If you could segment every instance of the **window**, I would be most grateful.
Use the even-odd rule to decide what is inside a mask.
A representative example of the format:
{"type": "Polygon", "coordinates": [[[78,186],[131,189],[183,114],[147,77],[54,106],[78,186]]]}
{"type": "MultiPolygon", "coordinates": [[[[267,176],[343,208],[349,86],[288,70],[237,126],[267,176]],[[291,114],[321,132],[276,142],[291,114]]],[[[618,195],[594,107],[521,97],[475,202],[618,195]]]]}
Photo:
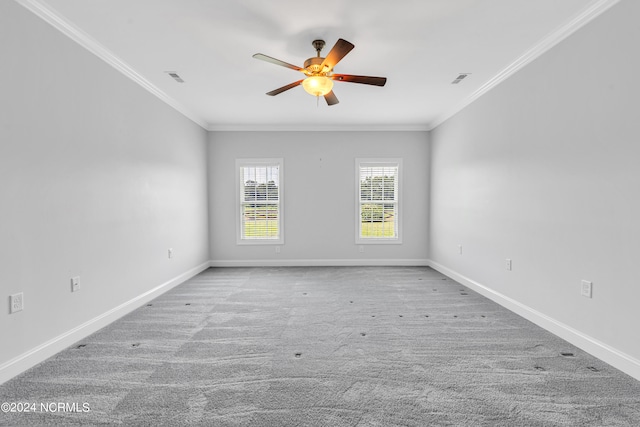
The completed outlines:
{"type": "Polygon", "coordinates": [[[356,193],[357,206],[356,231],[356,244],[377,243],[401,243],[400,191],[401,187],[401,159],[356,159],[356,193]]]}
{"type": "Polygon", "coordinates": [[[282,182],[283,163],[282,159],[240,159],[236,160],[238,207],[237,216],[237,244],[280,244],[284,242],[283,236],[282,193],[283,189],[282,182]]]}

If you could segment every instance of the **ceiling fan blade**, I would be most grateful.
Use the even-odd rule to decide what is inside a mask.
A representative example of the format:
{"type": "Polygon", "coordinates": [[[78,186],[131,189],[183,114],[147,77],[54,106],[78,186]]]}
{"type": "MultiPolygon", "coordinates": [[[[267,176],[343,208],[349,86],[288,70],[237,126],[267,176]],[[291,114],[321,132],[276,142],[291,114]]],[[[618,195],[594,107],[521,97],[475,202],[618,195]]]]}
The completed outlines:
{"type": "Polygon", "coordinates": [[[266,93],[266,95],[273,96],[277,95],[283,92],[293,88],[301,84],[303,80],[300,80],[282,87],[266,93]]]}
{"type": "Polygon", "coordinates": [[[303,69],[302,68],[295,65],[291,64],[285,62],[268,56],[260,53],[253,54],[253,58],[261,60],[272,63],[273,64],[278,65],[298,71],[302,71],[303,69]]]}
{"type": "Polygon", "coordinates": [[[386,83],[386,77],[359,76],[356,75],[340,74],[333,74],[331,77],[332,79],[337,81],[357,83],[372,85],[377,86],[384,86],[386,83]]]}
{"type": "Polygon", "coordinates": [[[343,39],[339,39],[325,58],[322,64],[321,69],[325,66],[329,66],[329,69],[333,69],[338,62],[355,47],[353,44],[343,39]]]}
{"type": "Polygon", "coordinates": [[[324,97],[326,101],[329,106],[334,105],[339,103],[339,101],[333,91],[331,91],[325,95],[324,96],[324,97]]]}

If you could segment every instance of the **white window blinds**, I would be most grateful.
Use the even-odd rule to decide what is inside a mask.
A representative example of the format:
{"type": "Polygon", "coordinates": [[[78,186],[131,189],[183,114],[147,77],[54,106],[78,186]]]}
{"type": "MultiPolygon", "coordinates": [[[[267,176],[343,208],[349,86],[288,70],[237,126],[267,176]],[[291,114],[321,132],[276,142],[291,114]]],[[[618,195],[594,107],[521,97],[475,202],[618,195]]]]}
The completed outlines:
{"type": "Polygon", "coordinates": [[[358,209],[357,226],[358,232],[357,239],[359,243],[363,243],[383,240],[396,242],[399,238],[399,225],[400,221],[399,210],[399,204],[400,162],[391,160],[368,161],[358,159],[357,164],[358,186],[358,209]]]}
{"type": "Polygon", "coordinates": [[[262,241],[266,243],[282,243],[282,214],[281,210],[282,188],[282,160],[270,160],[238,161],[239,181],[239,243],[257,242],[262,241]]]}

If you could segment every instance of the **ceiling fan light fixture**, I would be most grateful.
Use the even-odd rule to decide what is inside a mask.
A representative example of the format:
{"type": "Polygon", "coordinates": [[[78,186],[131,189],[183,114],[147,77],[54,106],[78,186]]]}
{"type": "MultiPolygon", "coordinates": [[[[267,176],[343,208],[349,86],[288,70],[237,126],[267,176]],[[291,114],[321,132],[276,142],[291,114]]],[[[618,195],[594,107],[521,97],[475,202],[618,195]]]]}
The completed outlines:
{"type": "Polygon", "coordinates": [[[302,81],[302,85],[305,91],[311,95],[319,97],[327,94],[332,91],[333,85],[333,81],[330,77],[316,75],[308,77],[302,81]]]}
{"type": "Polygon", "coordinates": [[[268,62],[303,73],[307,77],[266,93],[269,96],[274,96],[301,85],[306,92],[317,98],[323,96],[328,106],[339,104],[338,98],[333,92],[333,81],[338,80],[343,82],[356,83],[377,86],[384,86],[387,79],[383,77],[378,77],[342,74],[333,74],[334,68],[339,61],[355,47],[353,44],[343,39],[338,40],[326,57],[320,57],[320,51],[324,45],[324,40],[314,40],[313,44],[316,49],[317,56],[307,59],[304,64],[304,68],[258,53],[254,54],[253,58],[268,62]]]}

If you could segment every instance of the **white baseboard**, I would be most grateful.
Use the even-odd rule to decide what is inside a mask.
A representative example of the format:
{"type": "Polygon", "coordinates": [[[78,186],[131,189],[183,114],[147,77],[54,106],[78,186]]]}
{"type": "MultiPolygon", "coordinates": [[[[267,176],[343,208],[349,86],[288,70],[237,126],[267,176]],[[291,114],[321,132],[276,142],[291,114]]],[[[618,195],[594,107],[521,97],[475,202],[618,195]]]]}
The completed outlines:
{"type": "Polygon", "coordinates": [[[428,259],[264,259],[262,260],[211,260],[211,267],[297,267],[320,266],[428,266],[428,259]]]}
{"type": "Polygon", "coordinates": [[[502,294],[434,261],[429,260],[428,265],[434,269],[468,287],[515,313],[556,335],[640,381],[640,360],[637,359],[569,326],[502,294]]]}
{"type": "Polygon", "coordinates": [[[300,266],[428,266],[465,285],[497,303],[569,342],[640,381],[640,360],[633,357],[523,304],[497,292],[432,260],[420,259],[360,259],[342,260],[320,259],[305,259],[303,260],[242,260],[208,261],[118,306],[87,322],[38,346],[23,354],[0,365],[0,384],[16,376],[132,311],[210,267],[300,266]]]}
{"type": "Polygon", "coordinates": [[[16,376],[86,337],[171,289],[210,267],[211,262],[207,261],[140,295],[68,331],[0,365],[0,384],[16,376]]]}

